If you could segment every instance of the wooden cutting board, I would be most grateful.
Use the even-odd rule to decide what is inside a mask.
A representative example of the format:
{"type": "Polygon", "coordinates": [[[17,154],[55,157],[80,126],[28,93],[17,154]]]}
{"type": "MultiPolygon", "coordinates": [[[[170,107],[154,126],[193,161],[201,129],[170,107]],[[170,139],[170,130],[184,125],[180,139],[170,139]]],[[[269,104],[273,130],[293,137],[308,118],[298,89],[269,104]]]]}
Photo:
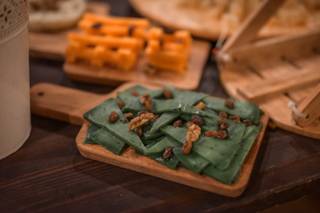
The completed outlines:
{"type": "Polygon", "coordinates": [[[191,53],[187,70],[185,74],[179,74],[167,71],[157,72],[153,74],[149,74],[145,72],[145,61],[142,57],[131,71],[124,71],[109,67],[106,66],[101,68],[97,68],[84,63],[74,63],[76,64],[65,63],[64,70],[68,77],[76,81],[99,84],[112,85],[118,85],[125,82],[132,81],[142,83],[150,83],[160,85],[166,85],[170,84],[181,89],[188,89],[192,90],[198,87],[209,52],[210,46],[208,42],[193,40],[191,53]]]}
{"type": "MultiPolygon", "coordinates": [[[[99,95],[51,84],[41,83],[32,87],[31,92],[31,108],[33,113],[43,116],[64,121],[78,125],[83,125],[76,138],[76,143],[80,152],[84,157],[139,172],[196,188],[226,196],[233,197],[240,196],[246,188],[250,178],[258,152],[261,146],[266,129],[268,118],[267,116],[262,117],[261,122],[263,127],[252,148],[248,155],[238,178],[236,182],[231,185],[227,185],[219,182],[211,178],[197,174],[182,168],[175,170],[170,169],[147,157],[137,154],[134,150],[129,148],[121,155],[115,155],[102,147],[97,145],[84,144],[84,140],[86,136],[88,128],[88,123],[84,122],[82,115],[87,111],[108,98],[116,96],[117,92],[124,90],[137,84],[133,83],[128,83],[121,86],[111,93],[106,95],[99,95]]],[[[157,88],[154,86],[144,85],[150,88],[157,88]]]]}
{"type": "MultiPolygon", "coordinates": [[[[71,30],[53,33],[35,32],[29,32],[29,49],[31,56],[35,57],[52,59],[63,60],[65,54],[65,50],[67,46],[67,38],[66,36],[68,32],[76,30],[71,28],[71,30]]],[[[105,15],[109,13],[109,7],[107,4],[99,2],[93,2],[91,1],[87,3],[87,11],[92,13],[105,15]]]]}
{"type": "MultiPolygon", "coordinates": [[[[236,31],[235,27],[227,31],[225,23],[220,19],[214,17],[211,10],[196,9],[192,9],[184,8],[180,5],[182,0],[173,0],[169,1],[157,0],[129,0],[133,8],[142,15],[166,27],[173,29],[184,29],[189,31],[195,36],[207,39],[216,40],[221,36],[230,35],[236,31]]],[[[291,27],[279,26],[265,27],[261,32],[261,36],[266,37],[278,35],[289,34],[293,34],[307,30],[311,28],[316,28],[316,26],[297,26],[291,27]]]]}

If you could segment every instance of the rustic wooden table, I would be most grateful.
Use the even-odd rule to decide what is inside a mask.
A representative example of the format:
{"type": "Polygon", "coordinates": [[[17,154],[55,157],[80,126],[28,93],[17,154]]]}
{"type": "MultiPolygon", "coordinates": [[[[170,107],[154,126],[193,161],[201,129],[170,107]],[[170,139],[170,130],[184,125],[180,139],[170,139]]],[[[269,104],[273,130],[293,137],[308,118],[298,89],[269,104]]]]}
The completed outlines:
{"type": "MultiPolygon", "coordinates": [[[[30,138],[20,150],[9,157],[0,161],[0,212],[103,212],[126,211],[150,211],[154,212],[175,211],[185,211],[189,212],[202,211],[230,211],[234,210],[244,212],[260,210],[286,201],[298,198],[320,189],[320,141],[296,135],[277,129],[268,131],[249,185],[245,193],[239,198],[227,198],[174,183],[83,158],[76,149],[74,139],[80,127],[32,115],[32,132],[30,138]]],[[[111,91],[113,87],[87,85],[70,81],[63,75],[61,62],[55,62],[37,59],[31,59],[31,85],[41,82],[49,82],[94,92],[105,93],[111,91]]],[[[198,90],[217,96],[227,97],[218,80],[218,73],[214,63],[208,62],[200,86],[198,90]]],[[[110,2],[114,14],[129,15],[133,13],[126,1],[115,0],[110,2]]]]}

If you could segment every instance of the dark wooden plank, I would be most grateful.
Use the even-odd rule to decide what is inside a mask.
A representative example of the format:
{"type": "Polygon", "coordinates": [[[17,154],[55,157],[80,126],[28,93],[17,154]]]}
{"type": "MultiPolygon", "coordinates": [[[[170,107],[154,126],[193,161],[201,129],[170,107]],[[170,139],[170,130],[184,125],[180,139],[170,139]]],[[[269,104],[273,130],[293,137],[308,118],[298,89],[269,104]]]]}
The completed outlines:
{"type": "MultiPolygon", "coordinates": [[[[126,211],[150,211],[154,212],[183,211],[194,212],[199,211],[220,212],[225,211],[250,212],[260,210],[283,202],[301,197],[320,188],[320,143],[316,140],[296,135],[280,130],[273,130],[268,133],[264,144],[259,154],[255,169],[247,190],[239,199],[227,198],[163,180],[94,161],[88,160],[80,156],[75,146],[74,139],[78,131],[79,127],[48,119],[32,116],[33,131],[30,138],[20,150],[6,159],[0,161],[0,206],[1,212],[99,212],[126,211]]],[[[94,92],[105,93],[111,91],[112,87],[90,85],[72,82],[64,76],[61,68],[62,64],[50,61],[33,59],[31,63],[31,84],[42,82],[50,82],[94,92]]],[[[210,62],[206,67],[199,90],[216,96],[227,97],[218,81],[215,63],[210,62]]],[[[117,14],[127,14],[128,5],[123,1],[110,2],[117,14]]]]}

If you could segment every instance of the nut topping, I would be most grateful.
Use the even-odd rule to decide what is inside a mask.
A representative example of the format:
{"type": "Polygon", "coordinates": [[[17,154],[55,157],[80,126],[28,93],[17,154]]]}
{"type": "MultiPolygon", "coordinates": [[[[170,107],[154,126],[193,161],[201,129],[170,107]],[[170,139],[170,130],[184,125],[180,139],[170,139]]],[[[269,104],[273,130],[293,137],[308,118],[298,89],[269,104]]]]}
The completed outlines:
{"type": "Polygon", "coordinates": [[[228,117],[228,114],[225,112],[221,111],[220,113],[219,111],[219,118],[220,120],[225,119],[229,118],[228,117]]]}
{"type": "Polygon", "coordinates": [[[109,119],[109,123],[114,123],[119,119],[119,115],[114,111],[112,111],[109,116],[108,121],[109,119]]]}
{"type": "Polygon", "coordinates": [[[139,95],[140,94],[136,91],[134,89],[131,93],[132,96],[138,97],[139,95]]]}
{"type": "Polygon", "coordinates": [[[141,127],[137,127],[139,128],[134,129],[134,132],[140,137],[144,136],[143,135],[143,128],[141,127]]]}
{"type": "Polygon", "coordinates": [[[155,115],[152,113],[147,112],[143,112],[141,113],[136,117],[131,120],[129,124],[129,130],[133,130],[137,128],[142,126],[151,121],[155,118],[155,115]]]}
{"type": "Polygon", "coordinates": [[[225,106],[230,109],[234,109],[234,104],[235,104],[233,99],[229,99],[225,100],[225,106]]]}
{"type": "Polygon", "coordinates": [[[181,127],[183,123],[182,120],[178,119],[180,120],[176,120],[173,124],[173,127],[178,128],[176,127],[181,127]]]}
{"type": "Polygon", "coordinates": [[[186,155],[190,153],[192,148],[192,144],[196,141],[197,141],[201,133],[201,128],[197,125],[193,123],[188,123],[188,127],[186,137],[185,142],[182,148],[182,153],[186,155]]]}
{"type": "Polygon", "coordinates": [[[202,126],[204,123],[203,119],[199,116],[197,115],[193,115],[191,119],[191,122],[199,126],[202,126]]]}
{"type": "Polygon", "coordinates": [[[227,129],[228,128],[228,124],[226,122],[222,122],[219,124],[219,128],[223,130],[227,129]]]}
{"type": "Polygon", "coordinates": [[[163,159],[168,159],[172,157],[173,153],[173,147],[169,147],[165,148],[165,149],[162,155],[163,159]]]}
{"type": "Polygon", "coordinates": [[[227,131],[223,130],[217,130],[219,131],[213,130],[209,130],[205,132],[205,136],[208,137],[214,137],[220,139],[226,139],[228,136],[227,131]]]}
{"type": "Polygon", "coordinates": [[[252,121],[248,120],[249,119],[244,119],[242,122],[246,125],[244,126],[249,126],[253,125],[252,121]]]}
{"type": "Polygon", "coordinates": [[[127,113],[124,114],[124,115],[127,121],[129,121],[134,117],[133,113],[129,112],[127,113]]]}
{"type": "Polygon", "coordinates": [[[172,92],[168,89],[164,89],[163,92],[163,96],[167,99],[172,99],[173,97],[173,96],[172,92]]]}
{"type": "Polygon", "coordinates": [[[241,121],[240,116],[238,115],[231,115],[229,118],[236,123],[240,123],[241,121]]]}
{"type": "Polygon", "coordinates": [[[150,97],[151,96],[147,94],[140,97],[140,102],[144,107],[147,111],[152,111],[152,105],[153,107],[152,98],[150,97]]]}
{"type": "Polygon", "coordinates": [[[195,108],[196,108],[200,110],[204,110],[206,108],[206,104],[203,102],[202,101],[198,102],[195,106],[195,108]]]}
{"type": "Polygon", "coordinates": [[[125,105],[125,104],[122,100],[118,99],[117,98],[116,102],[119,108],[122,109],[125,105]]]}

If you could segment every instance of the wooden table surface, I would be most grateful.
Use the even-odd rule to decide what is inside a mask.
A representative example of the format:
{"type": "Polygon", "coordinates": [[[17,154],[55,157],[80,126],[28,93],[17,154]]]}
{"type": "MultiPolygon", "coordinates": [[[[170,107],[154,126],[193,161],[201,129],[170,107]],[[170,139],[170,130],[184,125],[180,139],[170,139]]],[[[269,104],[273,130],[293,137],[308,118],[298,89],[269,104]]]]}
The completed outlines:
{"type": "MultiPolygon", "coordinates": [[[[83,158],[76,149],[74,139],[80,127],[32,115],[32,132],[30,137],[21,149],[9,157],[0,161],[0,212],[96,212],[133,211],[150,211],[154,212],[177,211],[193,212],[198,211],[230,211],[234,210],[244,212],[260,210],[283,202],[301,197],[320,189],[320,141],[296,135],[277,129],[268,131],[249,185],[245,193],[239,198],[227,198],[181,185],[83,158]]],[[[37,59],[31,59],[31,85],[41,82],[49,82],[94,92],[103,93],[111,91],[113,87],[98,86],[82,84],[70,81],[63,75],[61,62],[55,62],[37,59]]],[[[218,80],[218,74],[214,62],[208,62],[200,86],[198,90],[213,95],[227,97],[218,80]]],[[[132,11],[126,1],[110,1],[113,14],[122,15],[131,15],[132,11]]]]}

